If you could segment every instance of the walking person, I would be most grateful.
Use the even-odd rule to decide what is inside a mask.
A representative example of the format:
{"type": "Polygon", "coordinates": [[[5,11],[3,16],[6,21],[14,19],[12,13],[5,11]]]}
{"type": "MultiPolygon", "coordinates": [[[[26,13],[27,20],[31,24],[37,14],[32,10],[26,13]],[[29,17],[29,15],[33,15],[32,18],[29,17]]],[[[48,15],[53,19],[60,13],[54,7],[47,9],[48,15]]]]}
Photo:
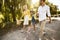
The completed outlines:
{"type": "Polygon", "coordinates": [[[39,35],[40,33],[39,40],[41,40],[41,39],[43,35],[46,22],[46,17],[47,19],[46,13],[48,15],[49,19],[49,23],[51,23],[51,19],[50,8],[49,6],[45,4],[45,0],[40,0],[40,5],[38,9],[38,13],[37,13],[39,18],[37,19],[39,19],[40,27],[40,31],[39,35]]]}
{"type": "Polygon", "coordinates": [[[31,19],[31,24],[35,32],[36,29],[35,26],[36,21],[35,23],[35,19],[34,15],[35,13],[33,9],[31,9],[30,14],[31,12],[32,21],[31,19]]]}
{"type": "Polygon", "coordinates": [[[27,29],[25,28],[28,27],[29,23],[30,12],[27,7],[27,5],[24,5],[23,8],[24,9],[23,13],[24,19],[23,26],[23,30],[27,29]]]}

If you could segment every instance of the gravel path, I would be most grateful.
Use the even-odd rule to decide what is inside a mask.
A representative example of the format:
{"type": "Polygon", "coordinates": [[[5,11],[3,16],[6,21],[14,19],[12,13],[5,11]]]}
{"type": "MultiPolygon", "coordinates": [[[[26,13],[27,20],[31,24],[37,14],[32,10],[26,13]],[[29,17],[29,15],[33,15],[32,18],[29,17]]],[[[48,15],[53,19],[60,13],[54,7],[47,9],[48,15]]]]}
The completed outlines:
{"type": "MultiPolygon", "coordinates": [[[[17,30],[9,32],[2,36],[0,36],[0,40],[39,40],[39,24],[37,22],[36,27],[36,31],[34,33],[32,28],[29,33],[25,32],[27,31],[21,32],[21,30],[17,30]]],[[[42,40],[47,40],[45,39],[52,40],[60,40],[59,36],[60,38],[60,21],[55,20],[54,22],[53,20],[51,24],[50,25],[47,21],[46,25],[46,29],[45,27],[46,34],[42,37],[42,40]]]]}

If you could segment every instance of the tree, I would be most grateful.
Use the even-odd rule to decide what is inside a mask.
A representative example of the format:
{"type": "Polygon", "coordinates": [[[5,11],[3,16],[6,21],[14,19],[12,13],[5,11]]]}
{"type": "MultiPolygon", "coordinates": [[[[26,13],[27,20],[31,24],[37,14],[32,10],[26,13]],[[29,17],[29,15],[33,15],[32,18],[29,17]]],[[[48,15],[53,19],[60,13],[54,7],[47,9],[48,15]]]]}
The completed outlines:
{"type": "Polygon", "coordinates": [[[48,2],[45,3],[50,6],[50,11],[52,15],[53,15],[57,14],[57,10],[58,10],[57,6],[52,4],[48,2]]]}
{"type": "Polygon", "coordinates": [[[0,10],[3,14],[6,22],[10,21],[10,13],[12,16],[11,20],[12,18],[14,22],[15,20],[16,22],[16,17],[18,14],[18,19],[21,17],[23,9],[23,6],[26,4],[28,4],[29,8],[30,6],[29,7],[30,3],[28,1],[30,0],[0,0],[0,10]]]}
{"type": "Polygon", "coordinates": [[[19,16],[23,15],[21,13],[21,12],[23,5],[27,4],[26,3],[26,0],[5,0],[5,8],[7,9],[5,9],[8,13],[6,14],[9,14],[9,11],[12,15],[13,21],[16,21],[16,16],[18,13],[18,17],[19,16]],[[20,8],[19,6],[20,3],[20,8]],[[20,14],[21,14],[21,15],[20,15],[20,14]]]}

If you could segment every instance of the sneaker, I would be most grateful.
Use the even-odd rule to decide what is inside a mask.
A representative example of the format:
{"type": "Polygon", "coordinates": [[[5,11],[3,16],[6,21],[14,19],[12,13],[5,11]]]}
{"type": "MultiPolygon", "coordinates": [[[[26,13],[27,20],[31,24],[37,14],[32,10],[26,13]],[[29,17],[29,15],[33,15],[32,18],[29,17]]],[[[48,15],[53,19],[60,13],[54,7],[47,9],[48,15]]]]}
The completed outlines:
{"type": "Polygon", "coordinates": [[[22,28],[21,32],[23,33],[24,31],[22,28]]]}
{"type": "Polygon", "coordinates": [[[26,38],[23,39],[26,40],[26,38]]]}
{"type": "Polygon", "coordinates": [[[41,38],[38,39],[41,40],[41,38]]]}
{"type": "Polygon", "coordinates": [[[25,31],[28,33],[30,33],[30,31],[25,31]]]}
{"type": "Polygon", "coordinates": [[[32,31],[35,32],[35,30],[32,31]]]}

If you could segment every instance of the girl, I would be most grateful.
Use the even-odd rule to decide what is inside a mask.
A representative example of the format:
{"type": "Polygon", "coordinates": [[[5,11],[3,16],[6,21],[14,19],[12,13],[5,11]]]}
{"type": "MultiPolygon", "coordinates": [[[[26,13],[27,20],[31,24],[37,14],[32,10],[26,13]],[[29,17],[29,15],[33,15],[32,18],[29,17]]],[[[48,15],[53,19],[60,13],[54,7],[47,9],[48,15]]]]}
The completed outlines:
{"type": "Polygon", "coordinates": [[[23,16],[24,16],[23,28],[23,29],[27,28],[25,27],[29,25],[29,22],[30,12],[27,7],[27,5],[24,5],[23,7],[24,9],[23,14],[24,12],[23,16]]]}

